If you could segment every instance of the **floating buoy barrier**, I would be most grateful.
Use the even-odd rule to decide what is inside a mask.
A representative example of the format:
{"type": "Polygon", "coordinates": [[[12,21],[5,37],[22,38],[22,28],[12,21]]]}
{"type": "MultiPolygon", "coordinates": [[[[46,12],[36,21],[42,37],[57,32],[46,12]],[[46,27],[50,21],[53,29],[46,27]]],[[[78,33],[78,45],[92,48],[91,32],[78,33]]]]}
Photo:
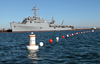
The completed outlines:
{"type": "Polygon", "coordinates": [[[35,45],[36,44],[35,41],[35,34],[34,36],[32,31],[30,36],[29,34],[30,39],[29,46],[27,46],[27,49],[30,50],[35,50],[39,49],[39,46],[35,45]]]}
{"type": "Polygon", "coordinates": [[[71,36],[71,34],[68,35],[71,36]]]}
{"type": "Polygon", "coordinates": [[[49,43],[52,43],[54,41],[51,39],[49,39],[49,43]]]}
{"type": "Polygon", "coordinates": [[[43,42],[40,42],[39,45],[42,46],[43,46],[43,42]]]}
{"type": "MultiPolygon", "coordinates": [[[[36,41],[35,37],[37,36],[33,35],[33,33],[32,31],[30,36],[29,34],[30,41],[29,42],[29,46],[26,46],[28,50],[36,50],[40,48],[38,47],[40,46],[36,45],[36,43],[35,39],[36,41]]],[[[71,34],[67,34],[67,37],[71,36],[82,33],[97,32],[99,32],[100,30],[93,30],[93,29],[90,31],[86,31],[78,32],[71,34]]],[[[49,43],[52,43],[54,41],[51,39],[49,39],[49,43]]],[[[39,45],[42,46],[44,45],[43,42],[40,42],[39,45]]],[[[59,41],[59,37],[56,37],[56,41],[59,41]]],[[[65,36],[62,36],[62,38],[65,38],[65,36]]]]}
{"type": "Polygon", "coordinates": [[[59,37],[56,37],[56,41],[59,41],[59,37]]]}
{"type": "Polygon", "coordinates": [[[65,38],[65,36],[62,36],[62,38],[65,38]]]}
{"type": "Polygon", "coordinates": [[[69,35],[66,36],[69,37],[69,35]]]}

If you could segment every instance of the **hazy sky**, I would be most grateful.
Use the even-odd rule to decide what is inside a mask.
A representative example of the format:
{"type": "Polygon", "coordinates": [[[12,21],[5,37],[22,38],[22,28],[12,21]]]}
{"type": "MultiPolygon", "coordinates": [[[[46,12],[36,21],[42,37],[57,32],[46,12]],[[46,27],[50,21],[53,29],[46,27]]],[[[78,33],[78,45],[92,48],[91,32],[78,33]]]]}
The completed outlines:
{"type": "Polygon", "coordinates": [[[12,22],[12,20],[16,22],[22,22],[22,20],[30,15],[31,16],[33,16],[34,11],[30,10],[35,6],[35,2],[37,4],[37,8],[39,9],[37,12],[39,17],[41,17],[45,20],[53,19],[52,18],[53,16],[56,22],[56,24],[59,24],[60,25],[64,19],[64,23],[62,24],[67,25],[72,25],[76,27],[76,28],[79,27],[84,27],[82,28],[91,27],[100,27],[100,0],[0,0],[0,28],[11,28],[10,26],[10,22],[12,22]]]}

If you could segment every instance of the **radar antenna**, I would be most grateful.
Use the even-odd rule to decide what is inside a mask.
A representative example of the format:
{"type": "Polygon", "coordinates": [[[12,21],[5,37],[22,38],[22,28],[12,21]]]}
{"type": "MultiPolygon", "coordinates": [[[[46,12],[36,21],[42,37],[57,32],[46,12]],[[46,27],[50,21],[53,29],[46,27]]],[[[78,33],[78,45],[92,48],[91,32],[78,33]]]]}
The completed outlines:
{"type": "Polygon", "coordinates": [[[32,10],[34,10],[34,14],[36,18],[36,13],[37,15],[36,10],[40,10],[36,8],[36,3],[32,10]]]}

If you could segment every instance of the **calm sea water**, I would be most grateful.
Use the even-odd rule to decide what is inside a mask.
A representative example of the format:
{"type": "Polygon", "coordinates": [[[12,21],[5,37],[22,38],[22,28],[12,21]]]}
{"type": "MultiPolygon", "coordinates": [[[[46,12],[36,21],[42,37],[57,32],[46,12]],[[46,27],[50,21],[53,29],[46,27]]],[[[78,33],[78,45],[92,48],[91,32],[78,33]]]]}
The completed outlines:
{"type": "MultiPolygon", "coordinates": [[[[40,42],[43,42],[44,44],[44,46],[40,47],[39,48],[37,51],[31,51],[27,50],[26,46],[29,45],[29,35],[31,34],[30,32],[16,33],[0,33],[0,64],[9,63],[13,63],[30,64],[100,64],[100,30],[99,33],[96,29],[96,32],[85,33],[76,35],[75,36],[67,37],[65,36],[68,34],[70,34],[78,32],[83,32],[81,31],[67,31],[51,32],[34,32],[34,33],[36,36],[36,43],[38,46],[40,42]],[[53,39],[53,43],[49,43],[49,39],[53,39]],[[56,37],[59,37],[59,41],[56,41],[56,37]],[[62,37],[64,34],[65,38],[63,39],[62,37]]],[[[92,30],[87,30],[90,31],[92,30]]]]}

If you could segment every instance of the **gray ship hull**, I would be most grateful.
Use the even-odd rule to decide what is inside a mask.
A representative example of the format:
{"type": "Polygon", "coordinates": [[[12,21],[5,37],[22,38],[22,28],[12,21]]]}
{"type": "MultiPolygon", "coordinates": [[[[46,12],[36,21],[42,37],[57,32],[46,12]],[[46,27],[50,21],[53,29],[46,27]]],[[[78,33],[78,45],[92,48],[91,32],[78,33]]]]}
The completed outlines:
{"type": "Polygon", "coordinates": [[[71,27],[67,27],[63,28],[58,26],[56,27],[51,27],[47,24],[49,23],[35,23],[31,24],[29,23],[25,24],[11,23],[10,24],[13,32],[26,31],[59,31],[68,30],[72,30],[72,28],[71,27]]]}

